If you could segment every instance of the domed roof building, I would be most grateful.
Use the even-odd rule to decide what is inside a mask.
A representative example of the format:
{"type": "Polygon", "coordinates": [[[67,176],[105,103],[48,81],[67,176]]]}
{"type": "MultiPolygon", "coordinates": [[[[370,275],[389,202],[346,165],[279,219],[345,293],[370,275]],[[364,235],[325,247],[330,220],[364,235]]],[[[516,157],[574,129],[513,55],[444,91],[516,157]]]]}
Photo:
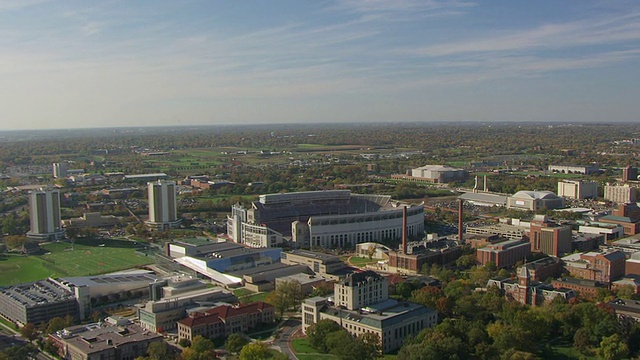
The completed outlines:
{"type": "Polygon", "coordinates": [[[530,191],[522,190],[524,191],[519,191],[507,199],[507,208],[514,208],[535,211],[541,208],[554,209],[560,209],[565,207],[565,199],[556,195],[556,194],[550,191],[530,191]]]}

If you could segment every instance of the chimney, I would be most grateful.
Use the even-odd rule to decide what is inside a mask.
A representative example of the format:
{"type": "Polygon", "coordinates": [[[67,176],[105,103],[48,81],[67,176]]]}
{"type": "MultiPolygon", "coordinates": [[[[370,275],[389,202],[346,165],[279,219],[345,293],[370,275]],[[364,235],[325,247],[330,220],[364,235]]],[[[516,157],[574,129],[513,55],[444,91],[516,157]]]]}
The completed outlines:
{"type": "Polygon", "coordinates": [[[463,204],[464,200],[462,199],[458,199],[459,206],[458,211],[458,239],[461,244],[463,243],[463,204]]]}
{"type": "Polygon", "coordinates": [[[403,213],[402,234],[402,250],[403,254],[407,254],[407,208],[405,205],[403,208],[403,213]]]}

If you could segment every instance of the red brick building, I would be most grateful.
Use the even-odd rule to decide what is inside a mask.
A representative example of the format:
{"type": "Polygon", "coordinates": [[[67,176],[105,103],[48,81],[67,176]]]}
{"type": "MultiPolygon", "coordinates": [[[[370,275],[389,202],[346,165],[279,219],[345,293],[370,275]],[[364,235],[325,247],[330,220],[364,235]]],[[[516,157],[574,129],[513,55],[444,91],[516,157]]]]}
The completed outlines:
{"type": "Polygon", "coordinates": [[[490,244],[484,247],[477,249],[477,262],[483,266],[492,261],[498,268],[509,267],[514,265],[519,261],[523,260],[530,255],[531,251],[529,243],[523,240],[509,240],[490,244]]]}
{"type": "Polygon", "coordinates": [[[257,302],[236,307],[229,305],[223,305],[201,312],[193,312],[188,317],[177,322],[179,339],[187,339],[192,341],[194,337],[199,335],[209,338],[213,338],[227,336],[233,333],[239,333],[246,332],[262,323],[271,323],[275,321],[275,309],[272,305],[262,302],[257,302]]]}
{"type": "Polygon", "coordinates": [[[613,281],[625,275],[625,265],[626,255],[621,251],[615,250],[606,252],[589,252],[581,254],[575,254],[562,258],[565,269],[569,272],[571,276],[578,278],[597,281],[602,283],[609,284],[613,281]]]}
{"type": "Polygon", "coordinates": [[[548,220],[546,216],[541,216],[539,215],[531,222],[529,236],[532,252],[540,252],[548,255],[559,256],[572,252],[572,230],[570,226],[559,225],[554,222],[548,220]]]}

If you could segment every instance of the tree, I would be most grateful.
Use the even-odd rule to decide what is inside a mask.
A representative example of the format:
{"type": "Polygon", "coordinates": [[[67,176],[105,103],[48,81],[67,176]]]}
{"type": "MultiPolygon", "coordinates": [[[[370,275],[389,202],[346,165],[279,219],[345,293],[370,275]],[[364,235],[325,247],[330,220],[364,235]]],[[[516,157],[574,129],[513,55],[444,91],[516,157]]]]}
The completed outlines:
{"type": "Polygon", "coordinates": [[[328,334],[340,330],[341,328],[339,324],[331,320],[327,319],[323,319],[317,323],[310,326],[307,331],[307,337],[311,346],[323,353],[327,353],[329,349],[326,344],[325,340],[328,334]]]}
{"type": "Polygon", "coordinates": [[[631,299],[636,300],[639,298],[638,297],[633,286],[629,285],[625,285],[620,287],[619,287],[616,292],[616,296],[623,299],[631,299]]]}
{"type": "Polygon", "coordinates": [[[282,318],[286,310],[293,306],[297,308],[297,306],[302,300],[302,292],[300,282],[293,280],[295,281],[285,281],[279,284],[276,289],[268,294],[264,300],[274,306],[280,313],[280,318],[282,318]]]}
{"type": "Polygon", "coordinates": [[[341,329],[330,333],[326,335],[325,342],[326,346],[330,353],[337,356],[341,359],[345,359],[355,358],[360,359],[362,355],[363,350],[359,349],[352,335],[346,329],[341,329]]]}
{"type": "Polygon", "coordinates": [[[197,336],[193,339],[191,347],[185,348],[181,355],[182,360],[206,360],[215,358],[216,356],[215,350],[216,346],[212,341],[201,336],[197,336]]]}
{"type": "Polygon", "coordinates": [[[618,334],[614,334],[608,337],[604,337],[600,343],[600,347],[597,349],[597,353],[600,358],[607,360],[612,360],[623,359],[627,357],[629,353],[629,349],[626,343],[622,340],[618,334]]]}
{"type": "Polygon", "coordinates": [[[20,330],[21,336],[30,341],[32,341],[36,339],[38,335],[38,331],[36,327],[33,323],[26,323],[20,330]]]}
{"type": "Polygon", "coordinates": [[[258,360],[269,359],[271,356],[267,343],[257,341],[256,342],[250,343],[245,345],[240,352],[239,359],[242,360],[258,360]]]}
{"type": "Polygon", "coordinates": [[[238,353],[248,342],[241,334],[235,333],[231,333],[228,337],[224,344],[225,349],[231,353],[238,353]]]}
{"type": "Polygon", "coordinates": [[[56,331],[64,329],[66,324],[65,319],[64,319],[60,317],[55,317],[51,319],[48,321],[45,333],[50,334],[55,333],[56,331]]]}
{"type": "Polygon", "coordinates": [[[360,335],[356,338],[356,345],[357,353],[359,354],[358,359],[368,360],[372,360],[382,356],[381,338],[375,333],[367,332],[360,335]]]}
{"type": "Polygon", "coordinates": [[[165,341],[160,341],[158,342],[153,342],[149,344],[147,351],[149,360],[172,360],[176,358],[173,352],[165,341]]]}
{"type": "Polygon", "coordinates": [[[285,311],[290,307],[290,303],[289,299],[285,293],[277,290],[272,291],[267,294],[264,301],[274,306],[279,312],[281,319],[285,311]]]}

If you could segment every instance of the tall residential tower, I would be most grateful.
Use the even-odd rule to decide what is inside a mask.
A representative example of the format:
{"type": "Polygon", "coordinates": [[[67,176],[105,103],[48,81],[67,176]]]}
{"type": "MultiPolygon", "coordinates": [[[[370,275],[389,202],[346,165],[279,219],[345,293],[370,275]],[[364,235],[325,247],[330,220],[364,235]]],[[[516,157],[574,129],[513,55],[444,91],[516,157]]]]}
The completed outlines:
{"type": "Polygon", "coordinates": [[[180,220],[177,215],[177,191],[175,182],[160,180],[156,182],[148,182],[149,219],[146,224],[151,228],[161,230],[168,228],[174,228],[180,224],[180,220]]]}
{"type": "Polygon", "coordinates": [[[64,229],[62,228],[60,206],[60,194],[59,190],[39,189],[41,190],[31,192],[29,201],[30,207],[30,230],[27,234],[27,237],[38,240],[59,240],[64,238],[64,229]]]}

